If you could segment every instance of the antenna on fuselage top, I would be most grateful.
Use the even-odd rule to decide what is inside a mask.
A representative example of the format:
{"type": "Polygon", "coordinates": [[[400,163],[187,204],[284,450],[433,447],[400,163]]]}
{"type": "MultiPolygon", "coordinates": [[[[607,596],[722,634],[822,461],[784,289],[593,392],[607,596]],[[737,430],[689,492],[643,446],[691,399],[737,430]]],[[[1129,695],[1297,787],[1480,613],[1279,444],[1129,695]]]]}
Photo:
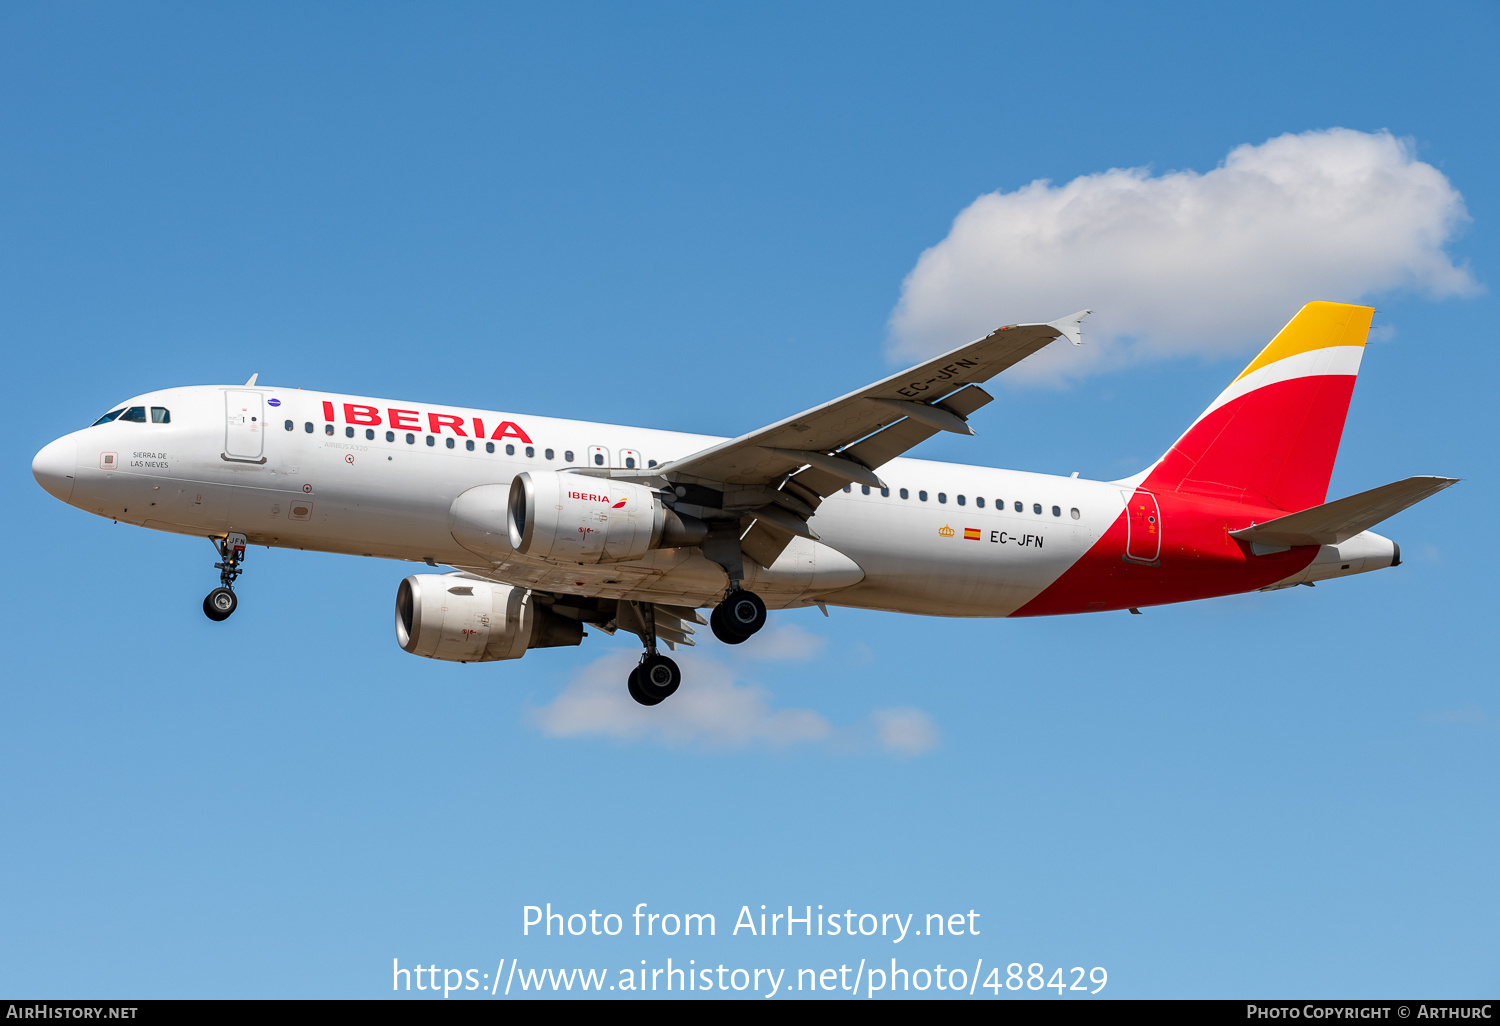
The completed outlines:
{"type": "Polygon", "coordinates": [[[254,386],[258,377],[258,372],[252,374],[245,384],[245,387],[254,386]]]}

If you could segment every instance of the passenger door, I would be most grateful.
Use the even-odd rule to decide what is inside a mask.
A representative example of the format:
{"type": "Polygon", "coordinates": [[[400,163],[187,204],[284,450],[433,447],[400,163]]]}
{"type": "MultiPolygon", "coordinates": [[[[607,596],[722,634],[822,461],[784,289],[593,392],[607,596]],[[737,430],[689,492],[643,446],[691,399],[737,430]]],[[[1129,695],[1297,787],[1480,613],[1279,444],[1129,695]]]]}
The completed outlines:
{"type": "Polygon", "coordinates": [[[1138,489],[1133,495],[1127,495],[1126,521],[1127,527],[1126,558],[1134,561],[1153,563],[1159,559],[1161,548],[1161,520],[1157,500],[1152,493],[1138,489]]]}
{"type": "Polygon", "coordinates": [[[226,415],[226,433],[224,455],[226,459],[245,462],[265,463],[264,450],[264,405],[262,392],[236,389],[230,389],[225,391],[226,415]]]}

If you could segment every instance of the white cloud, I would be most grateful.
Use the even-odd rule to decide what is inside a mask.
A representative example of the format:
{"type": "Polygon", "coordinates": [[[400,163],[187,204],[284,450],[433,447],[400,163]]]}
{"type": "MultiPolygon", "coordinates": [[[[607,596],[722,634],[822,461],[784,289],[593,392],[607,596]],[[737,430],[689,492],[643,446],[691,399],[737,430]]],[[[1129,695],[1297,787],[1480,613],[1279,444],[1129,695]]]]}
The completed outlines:
{"type": "Polygon", "coordinates": [[[771,624],[734,649],[735,655],[762,660],[793,661],[811,659],[821,651],[825,644],[825,638],[808,632],[793,622],[779,621],[771,624]]]}
{"type": "Polygon", "coordinates": [[[893,708],[874,712],[871,717],[878,737],[882,745],[891,752],[910,757],[936,748],[938,741],[938,731],[927,714],[915,708],[893,708]]]}
{"type": "Polygon", "coordinates": [[[1462,197],[1439,170],[1414,158],[1411,145],[1390,135],[1331,128],[1234,148],[1219,167],[1203,174],[1188,170],[1152,176],[1146,168],[1114,169],[1056,186],[1041,179],[1015,191],[983,194],[957,216],[946,239],[924,252],[908,276],[891,321],[892,350],[901,357],[929,356],[981,336],[1000,324],[1048,321],[1085,307],[1096,311],[1085,324],[1085,346],[1053,345],[1010,373],[1008,380],[1058,380],[1134,360],[1184,355],[1213,356],[1257,347],[1309,300],[1355,301],[1392,290],[1410,290],[1436,298],[1480,291],[1466,267],[1457,266],[1443,249],[1468,220],[1462,197]]]}
{"type": "Polygon", "coordinates": [[[603,737],[675,747],[738,748],[759,744],[775,747],[815,743],[839,750],[856,750],[865,746],[858,739],[873,736],[875,748],[906,758],[935,748],[939,734],[927,715],[915,709],[874,710],[867,723],[838,729],[817,711],[799,708],[773,708],[771,693],[756,685],[737,683],[731,670],[715,660],[686,653],[677,656],[684,669],[684,683],[673,697],[654,707],[642,707],[629,697],[624,681],[637,656],[615,652],[584,667],[553,701],[530,711],[530,719],[543,733],[555,737],[603,737]]]}

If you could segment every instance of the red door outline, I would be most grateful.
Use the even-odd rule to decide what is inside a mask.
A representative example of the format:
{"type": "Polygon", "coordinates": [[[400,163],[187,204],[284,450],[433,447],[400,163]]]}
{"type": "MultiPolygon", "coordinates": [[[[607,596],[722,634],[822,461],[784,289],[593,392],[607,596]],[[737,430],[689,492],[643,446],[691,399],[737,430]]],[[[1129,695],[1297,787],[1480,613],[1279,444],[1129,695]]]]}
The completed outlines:
{"type": "Polygon", "coordinates": [[[1126,520],[1127,527],[1126,558],[1134,561],[1153,563],[1159,559],[1161,548],[1161,517],[1156,497],[1150,491],[1138,490],[1127,499],[1126,520]]]}

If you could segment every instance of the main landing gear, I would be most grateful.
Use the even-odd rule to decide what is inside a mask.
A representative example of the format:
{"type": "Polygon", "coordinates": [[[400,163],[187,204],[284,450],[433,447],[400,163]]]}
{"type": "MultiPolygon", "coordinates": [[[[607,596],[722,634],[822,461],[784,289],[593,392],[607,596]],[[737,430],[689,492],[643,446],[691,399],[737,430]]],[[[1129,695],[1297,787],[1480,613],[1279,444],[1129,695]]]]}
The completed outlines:
{"type": "Polygon", "coordinates": [[[654,706],[674,694],[681,684],[682,676],[679,666],[671,658],[658,654],[647,653],[631,672],[628,679],[628,690],[634,700],[643,706],[654,706]]]}
{"type": "Polygon", "coordinates": [[[216,622],[226,620],[237,609],[237,598],[233,589],[234,582],[243,571],[242,564],[245,558],[246,540],[243,534],[229,534],[224,540],[211,539],[219,553],[221,561],[213,565],[220,571],[221,586],[210,592],[203,601],[203,611],[208,618],[216,622]]]}
{"type": "Polygon", "coordinates": [[[767,611],[764,603],[755,593],[735,588],[711,613],[709,623],[712,631],[719,640],[727,644],[740,644],[759,631],[767,622],[767,611]]]}
{"type": "Polygon", "coordinates": [[[658,641],[664,641],[669,645],[692,644],[690,622],[702,623],[702,619],[695,611],[686,607],[659,606],[654,603],[620,600],[611,627],[637,634],[642,641],[645,651],[637,666],[630,672],[627,683],[630,696],[641,705],[654,706],[674,694],[682,683],[682,673],[676,662],[658,651],[658,641]]]}
{"type": "MultiPolygon", "coordinates": [[[[677,692],[682,680],[681,670],[674,660],[657,652],[658,635],[663,633],[673,644],[692,644],[685,621],[690,618],[701,624],[701,616],[690,609],[641,603],[622,603],[616,622],[641,636],[646,648],[644,655],[628,677],[628,692],[634,700],[644,706],[655,706],[677,692]]],[[[718,639],[729,644],[740,644],[766,625],[767,613],[764,603],[756,594],[735,587],[713,611],[708,623],[718,639]]]]}

